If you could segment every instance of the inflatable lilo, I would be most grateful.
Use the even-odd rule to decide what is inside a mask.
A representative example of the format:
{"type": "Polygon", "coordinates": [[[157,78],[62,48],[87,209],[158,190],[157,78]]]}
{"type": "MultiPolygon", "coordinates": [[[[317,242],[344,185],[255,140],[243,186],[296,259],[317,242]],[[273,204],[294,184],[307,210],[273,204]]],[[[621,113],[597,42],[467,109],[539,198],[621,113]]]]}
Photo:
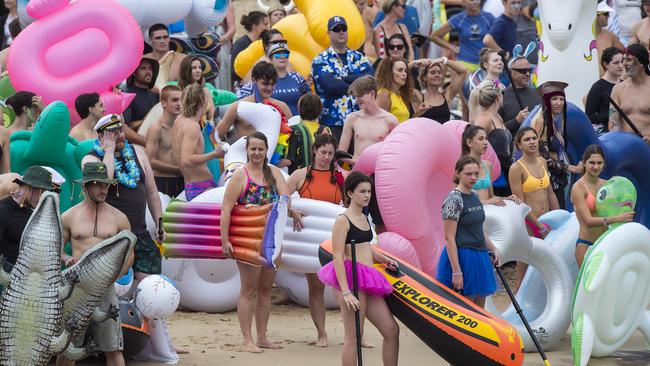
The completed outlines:
{"type": "MultiPolygon", "coordinates": [[[[650,238],[650,230],[637,222],[613,224],[594,244],[585,255],[586,260],[580,271],[575,290],[572,317],[573,330],[571,336],[574,360],[574,364],[582,366],[588,363],[590,356],[603,357],[610,355],[626,342],[637,329],[650,341],[650,319],[647,308],[650,303],[650,238]]],[[[599,216],[606,217],[632,211],[636,202],[636,191],[633,185],[628,179],[621,177],[614,177],[601,187],[596,196],[596,206],[599,216]]]]}
{"type": "Polygon", "coordinates": [[[61,186],[60,205],[63,212],[81,200],[82,196],[79,190],[73,195],[73,180],[81,178],[81,160],[92,147],[92,141],[80,143],[67,135],[70,129],[70,114],[67,106],[62,101],[55,101],[46,107],[41,114],[32,131],[19,131],[13,134],[10,139],[10,155],[12,171],[21,174],[32,165],[46,165],[53,168],[65,178],[65,182],[61,186]]]}
{"type": "MultiPolygon", "coordinates": [[[[378,204],[388,232],[399,234],[388,238],[391,253],[403,259],[415,250],[423,272],[434,276],[444,243],[441,213],[442,202],[452,185],[454,163],[459,156],[461,151],[460,136],[461,130],[458,125],[450,122],[441,125],[424,118],[415,118],[402,123],[393,130],[383,142],[372,145],[364,151],[355,165],[354,169],[362,172],[375,174],[375,188],[378,204]]],[[[494,153],[493,166],[501,167],[494,153]]]]}
{"type": "MultiPolygon", "coordinates": [[[[163,215],[163,226],[167,234],[167,238],[163,244],[165,257],[226,259],[221,250],[221,237],[219,223],[221,204],[216,204],[176,201],[172,201],[163,215]]],[[[279,262],[283,235],[287,212],[287,201],[285,197],[276,203],[262,206],[250,206],[236,205],[233,209],[229,233],[234,249],[233,254],[234,258],[251,264],[267,266],[273,268],[277,268],[279,262]]]]}
{"type": "Polygon", "coordinates": [[[111,0],[89,0],[70,3],[65,0],[31,0],[27,6],[27,12],[37,20],[21,32],[11,45],[7,63],[7,67],[11,81],[16,90],[29,90],[43,97],[44,103],[50,103],[56,100],[61,100],[70,108],[74,117],[74,102],[76,97],[83,93],[96,92],[101,95],[106,113],[121,113],[133,99],[133,94],[117,94],[112,92],[112,88],[126,78],[137,68],[142,54],[143,40],[137,23],[125,8],[111,0]]]}
{"type": "MultiPolygon", "coordinates": [[[[380,249],[375,249],[397,261],[400,269],[395,273],[382,264],[373,265],[392,284],[393,292],[386,299],[391,312],[426,344],[439,355],[452,365],[522,365],[524,358],[521,339],[515,328],[503,320],[478,307],[470,301],[407,263],[380,249]]],[[[320,245],[319,260],[324,264],[332,260],[331,241],[327,241],[320,245]]]]}
{"type": "MultiPolygon", "coordinates": [[[[527,263],[535,269],[542,287],[541,292],[547,296],[541,302],[533,305],[534,313],[529,312],[529,300],[539,300],[535,297],[529,298],[530,290],[524,297],[521,289],[517,294],[516,299],[524,310],[524,314],[543,349],[547,350],[562,339],[569,327],[570,321],[569,311],[571,296],[574,280],[563,258],[557,254],[557,250],[540,239],[529,237],[524,224],[524,219],[530,208],[524,204],[518,205],[510,201],[506,201],[506,206],[484,205],[486,219],[484,225],[486,233],[501,252],[503,263],[515,260],[527,263]],[[548,289],[548,294],[544,293],[544,289],[548,289]]],[[[526,330],[518,315],[513,309],[509,308],[501,316],[511,323],[521,335],[526,352],[536,350],[532,339],[526,330]]],[[[496,314],[500,313],[491,305],[489,310],[496,314]]]]}
{"type": "Polygon", "coordinates": [[[554,0],[539,1],[540,17],[542,27],[539,46],[538,84],[555,80],[571,80],[566,92],[567,100],[577,105],[582,105],[582,97],[588,93],[591,86],[599,77],[598,68],[599,62],[596,49],[595,34],[595,22],[597,2],[589,0],[576,0],[572,1],[554,0]]]}

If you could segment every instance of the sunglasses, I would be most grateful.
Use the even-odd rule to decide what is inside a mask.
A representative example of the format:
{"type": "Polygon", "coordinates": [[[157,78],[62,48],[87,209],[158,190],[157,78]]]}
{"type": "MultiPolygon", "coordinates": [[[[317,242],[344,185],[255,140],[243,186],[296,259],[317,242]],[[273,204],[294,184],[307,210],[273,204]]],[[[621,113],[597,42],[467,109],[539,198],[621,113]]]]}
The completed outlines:
{"type": "Polygon", "coordinates": [[[289,53],[285,52],[280,52],[272,55],[273,58],[276,59],[282,59],[287,58],[289,57],[289,53]]]}
{"type": "Polygon", "coordinates": [[[510,69],[518,73],[523,74],[532,74],[533,69],[531,68],[512,68],[510,69]]]}
{"type": "Polygon", "coordinates": [[[337,26],[332,29],[332,32],[336,33],[340,33],[347,32],[347,27],[343,26],[337,26]]]}
{"type": "Polygon", "coordinates": [[[281,40],[276,40],[268,42],[271,44],[286,44],[287,42],[286,40],[280,39],[281,40]]]}
{"type": "Polygon", "coordinates": [[[406,8],[406,4],[401,3],[397,3],[393,5],[396,7],[401,7],[405,9],[406,8]]]}
{"type": "Polygon", "coordinates": [[[400,50],[400,51],[404,49],[404,45],[402,44],[391,44],[387,47],[391,50],[400,50]]]}
{"type": "Polygon", "coordinates": [[[603,15],[608,17],[609,16],[609,12],[597,12],[597,15],[603,15]]]}

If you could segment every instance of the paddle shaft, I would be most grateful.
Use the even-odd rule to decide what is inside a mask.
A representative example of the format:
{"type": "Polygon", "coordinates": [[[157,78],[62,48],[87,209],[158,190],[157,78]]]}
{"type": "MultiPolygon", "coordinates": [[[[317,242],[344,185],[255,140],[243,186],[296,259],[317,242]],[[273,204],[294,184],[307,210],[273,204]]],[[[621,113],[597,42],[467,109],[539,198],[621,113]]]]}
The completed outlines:
{"type": "Polygon", "coordinates": [[[550,366],[550,363],[540,345],[523,313],[523,312],[509,286],[503,274],[501,269],[495,264],[494,266],[498,275],[504,286],[516,310],[533,341],[534,344],[543,360],[546,366],[550,366]]]}
{"type": "Polygon", "coordinates": [[[605,93],[604,95],[605,97],[609,102],[618,112],[634,132],[637,135],[643,139],[644,138],[643,136],[636,126],[629,118],[625,112],[617,105],[611,97],[610,95],[605,93]]]}
{"type": "MultiPolygon", "coordinates": [[[[357,269],[356,267],[357,263],[356,256],[355,240],[352,238],[350,245],[351,252],[352,272],[352,292],[355,298],[359,301],[358,292],[357,269]]],[[[360,366],[362,365],[361,328],[360,319],[360,309],[355,309],[355,324],[356,340],[357,360],[357,364],[360,366]]]]}
{"type": "Polygon", "coordinates": [[[511,71],[508,65],[508,61],[506,58],[506,53],[503,49],[497,53],[502,57],[502,60],[506,74],[512,87],[513,92],[517,101],[520,110],[524,109],[524,105],[523,104],[520,96],[515,86],[515,84],[512,77],[511,71]]]}

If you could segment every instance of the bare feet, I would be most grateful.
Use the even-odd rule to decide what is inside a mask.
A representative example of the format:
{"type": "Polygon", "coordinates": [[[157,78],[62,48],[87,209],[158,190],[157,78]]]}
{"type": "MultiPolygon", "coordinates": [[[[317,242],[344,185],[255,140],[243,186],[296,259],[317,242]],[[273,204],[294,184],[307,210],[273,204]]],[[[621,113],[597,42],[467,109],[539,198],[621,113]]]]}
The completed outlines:
{"type": "Polygon", "coordinates": [[[189,350],[185,348],[181,348],[174,346],[176,354],[189,354],[189,350]]]}
{"type": "Polygon", "coordinates": [[[273,304],[271,305],[282,305],[289,304],[293,302],[289,296],[283,293],[281,295],[277,297],[272,299],[271,303],[273,304]]]}
{"type": "Polygon", "coordinates": [[[256,353],[261,353],[264,351],[258,347],[258,346],[251,342],[246,342],[245,344],[244,342],[243,348],[245,352],[256,353]]]}
{"type": "Polygon", "coordinates": [[[366,341],[365,338],[362,338],[361,342],[361,346],[364,348],[374,348],[376,347],[372,344],[366,341]]]}
{"type": "Polygon", "coordinates": [[[259,348],[274,349],[281,349],[282,347],[278,344],[274,343],[267,339],[263,339],[265,340],[259,340],[257,341],[257,345],[259,348]]]}
{"type": "Polygon", "coordinates": [[[328,343],[327,336],[322,336],[324,337],[319,337],[317,341],[313,345],[316,347],[324,348],[328,347],[328,343]]]}

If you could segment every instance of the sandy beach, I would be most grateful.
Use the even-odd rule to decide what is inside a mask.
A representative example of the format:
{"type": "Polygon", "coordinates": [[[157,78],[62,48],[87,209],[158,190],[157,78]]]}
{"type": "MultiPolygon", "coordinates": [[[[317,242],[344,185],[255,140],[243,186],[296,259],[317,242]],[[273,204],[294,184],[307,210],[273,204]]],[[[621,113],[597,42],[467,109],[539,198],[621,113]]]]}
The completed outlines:
{"type": "MultiPolygon", "coordinates": [[[[177,346],[189,349],[190,353],[181,356],[179,364],[191,366],[198,365],[272,365],[329,366],[339,364],[343,338],[343,330],[339,310],[328,311],[326,328],[329,336],[329,348],[317,348],[309,344],[315,340],[316,333],[309,314],[308,309],[295,304],[273,305],[269,325],[269,337],[284,348],[277,350],[266,350],[260,354],[243,353],[240,345],[242,340],[236,313],[232,311],[224,314],[216,314],[177,312],[168,319],[169,330],[174,342],[177,346]]],[[[407,328],[400,324],[400,365],[446,365],[443,359],[438,356],[422,342],[407,328]]],[[[650,365],[650,353],[642,336],[638,332],[612,357],[601,359],[591,359],[589,365],[650,365]]],[[[364,349],[364,361],[366,365],[381,365],[380,347],[382,338],[372,324],[366,323],[366,339],[377,347],[373,349],[364,349]]],[[[570,334],[567,334],[562,341],[547,354],[552,365],[572,365],[570,334]]],[[[237,32],[236,39],[244,33],[239,23],[242,14],[257,8],[255,0],[234,0],[236,12],[237,32]]],[[[524,365],[543,365],[540,355],[530,352],[525,359],[524,365]]],[[[131,361],[127,361],[128,365],[139,366],[153,366],[159,364],[131,361]]],[[[502,306],[509,301],[504,293],[500,293],[498,301],[502,306]]],[[[100,365],[101,360],[79,362],[78,365],[100,365]]],[[[279,289],[274,296],[280,296],[279,289]]]]}

